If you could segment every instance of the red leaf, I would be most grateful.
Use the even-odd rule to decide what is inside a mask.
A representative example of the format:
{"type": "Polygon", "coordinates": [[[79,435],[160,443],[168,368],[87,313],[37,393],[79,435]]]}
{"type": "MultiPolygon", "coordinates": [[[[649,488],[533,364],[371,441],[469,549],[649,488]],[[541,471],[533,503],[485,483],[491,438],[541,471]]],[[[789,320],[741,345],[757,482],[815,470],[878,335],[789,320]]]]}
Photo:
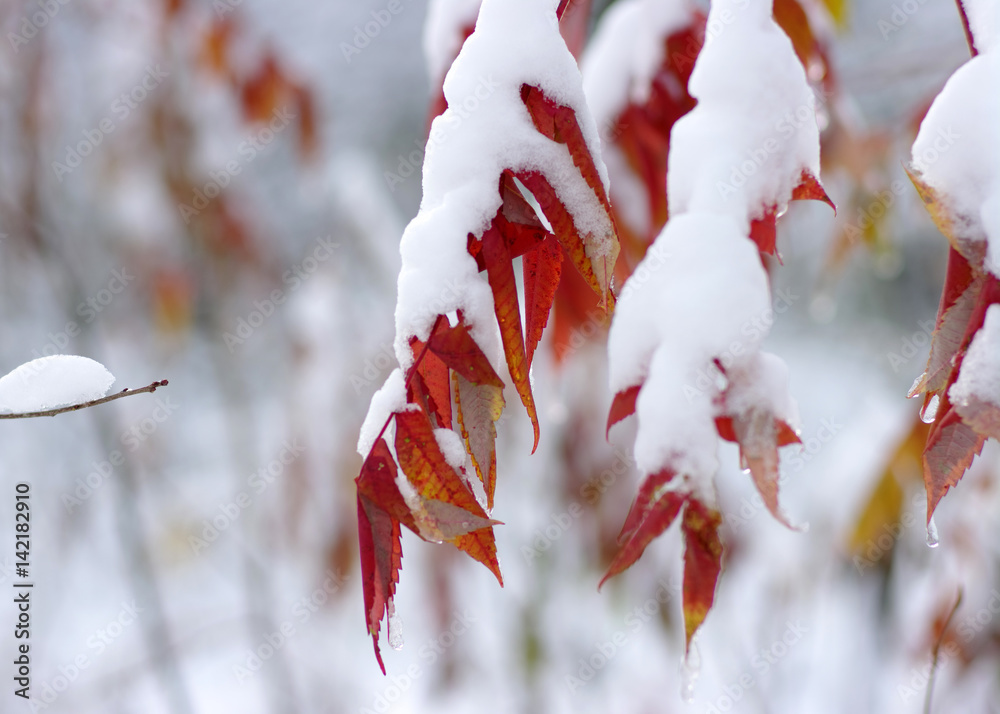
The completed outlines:
{"type": "Polygon", "coordinates": [[[533,453],[538,444],[539,426],[531,389],[520,316],[517,288],[511,259],[500,229],[496,225],[505,223],[505,219],[499,214],[494,218],[494,223],[482,236],[482,254],[486,266],[488,280],[493,293],[495,311],[500,330],[508,367],[512,380],[532,423],[534,434],[533,453]]]}
{"type": "Polygon", "coordinates": [[[754,219],[751,224],[750,234],[750,238],[756,243],[761,254],[773,255],[777,256],[776,241],[776,214],[774,208],[768,208],[763,217],[754,219]]]}
{"type": "Polygon", "coordinates": [[[361,470],[356,482],[358,493],[365,496],[376,506],[419,535],[413,516],[396,484],[397,468],[385,439],[380,437],[375,443],[361,470]]]}
{"type": "Polygon", "coordinates": [[[687,648],[690,648],[691,640],[695,632],[705,619],[713,603],[716,586],[721,571],[723,548],[718,532],[722,519],[721,513],[690,497],[687,502],[682,523],[685,545],[683,591],[683,605],[687,648]]]}
{"type": "Polygon", "coordinates": [[[929,434],[923,457],[925,484],[928,504],[927,511],[928,523],[940,501],[950,488],[956,485],[970,466],[975,456],[980,453],[985,442],[985,438],[974,431],[949,404],[945,393],[939,406],[939,414],[943,412],[943,416],[936,421],[929,434]]]}
{"type": "MultiPolygon", "coordinates": [[[[600,297],[607,310],[613,309],[614,296],[610,289],[610,283],[615,262],[610,255],[602,259],[599,266],[593,266],[587,254],[585,242],[579,234],[570,213],[558,198],[555,191],[543,175],[536,172],[521,172],[516,176],[528,189],[539,203],[557,238],[578,271],[595,293],[600,297]]],[[[614,257],[618,257],[616,249],[614,257]]]]}
{"type": "Polygon", "coordinates": [[[740,446],[741,455],[749,466],[753,480],[765,504],[775,519],[787,527],[795,529],[781,511],[778,496],[779,466],[778,443],[778,424],[785,424],[766,411],[754,409],[744,416],[736,417],[731,419],[733,435],[740,446]]]}
{"type": "Polygon", "coordinates": [[[390,609],[402,559],[399,522],[360,493],[357,498],[360,554],[363,590],[368,631],[372,638],[375,654],[384,675],[385,667],[380,654],[378,639],[381,619],[390,609]]]}
{"type": "Polygon", "coordinates": [[[522,262],[525,302],[526,328],[526,346],[527,362],[530,369],[534,352],[545,328],[560,280],[563,252],[555,236],[549,236],[532,251],[524,255],[522,262]]]}
{"type": "Polygon", "coordinates": [[[800,177],[800,181],[792,193],[792,200],[819,200],[826,203],[836,212],[836,206],[829,197],[816,177],[807,170],[803,170],[800,177]]]}
{"type": "Polygon", "coordinates": [[[445,316],[440,316],[428,342],[429,349],[441,359],[447,366],[475,384],[491,384],[503,389],[503,383],[478,345],[469,333],[468,326],[464,324],[460,312],[458,325],[452,327],[445,316]]]}
{"type": "MultiPolygon", "coordinates": [[[[411,351],[417,355],[422,355],[415,365],[415,372],[412,376],[407,395],[408,402],[420,404],[430,414],[434,414],[441,428],[452,428],[451,397],[449,378],[449,368],[439,356],[429,349],[424,351],[424,344],[414,338],[411,342],[411,351]]],[[[439,318],[439,323],[435,332],[442,329],[440,323],[448,324],[446,318],[439,318]]]]}
{"type": "Polygon", "coordinates": [[[640,490],[631,508],[619,537],[620,548],[599,584],[598,589],[610,578],[624,571],[637,561],[649,543],[667,529],[676,518],[686,498],[685,494],[674,491],[668,491],[658,495],[659,490],[674,477],[674,473],[665,471],[647,477],[640,490]]]}
{"type": "Polygon", "coordinates": [[[614,397],[609,412],[606,429],[606,439],[609,434],[611,427],[615,424],[631,415],[635,412],[637,398],[641,389],[642,385],[640,384],[628,388],[617,393],[614,397]]]}

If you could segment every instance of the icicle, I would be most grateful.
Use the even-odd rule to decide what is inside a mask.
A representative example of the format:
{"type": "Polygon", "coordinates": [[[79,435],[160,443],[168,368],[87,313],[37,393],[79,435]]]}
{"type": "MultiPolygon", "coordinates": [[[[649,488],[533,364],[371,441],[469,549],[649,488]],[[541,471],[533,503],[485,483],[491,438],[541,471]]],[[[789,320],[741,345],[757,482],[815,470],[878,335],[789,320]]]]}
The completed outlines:
{"type": "Polygon", "coordinates": [[[939,544],[939,537],[937,528],[933,517],[932,516],[927,525],[927,537],[926,541],[929,548],[936,548],[939,544]]]}
{"type": "Polygon", "coordinates": [[[692,703],[694,698],[694,692],[697,679],[700,673],[700,655],[696,643],[692,640],[687,653],[682,660],[681,667],[681,698],[687,704],[692,703]]]}
{"type": "Polygon", "coordinates": [[[403,646],[402,620],[395,610],[393,601],[389,599],[388,606],[388,640],[391,647],[396,650],[401,650],[403,646]]]}
{"type": "Polygon", "coordinates": [[[936,418],[940,400],[938,395],[934,394],[929,401],[926,402],[920,413],[920,417],[923,422],[929,424],[933,423],[936,418]]]}

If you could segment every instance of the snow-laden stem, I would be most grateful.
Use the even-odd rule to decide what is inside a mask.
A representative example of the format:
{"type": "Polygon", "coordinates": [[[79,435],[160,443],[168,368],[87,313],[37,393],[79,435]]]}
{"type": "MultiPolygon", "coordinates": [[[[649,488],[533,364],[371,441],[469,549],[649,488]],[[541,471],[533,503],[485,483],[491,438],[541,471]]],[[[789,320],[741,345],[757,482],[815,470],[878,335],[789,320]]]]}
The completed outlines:
{"type": "Polygon", "coordinates": [[[76,404],[41,411],[0,414],[0,419],[17,419],[52,416],[100,405],[125,397],[143,393],[154,393],[159,387],[168,386],[168,380],[155,381],[146,387],[135,389],[125,389],[120,392],[98,399],[76,404]]]}

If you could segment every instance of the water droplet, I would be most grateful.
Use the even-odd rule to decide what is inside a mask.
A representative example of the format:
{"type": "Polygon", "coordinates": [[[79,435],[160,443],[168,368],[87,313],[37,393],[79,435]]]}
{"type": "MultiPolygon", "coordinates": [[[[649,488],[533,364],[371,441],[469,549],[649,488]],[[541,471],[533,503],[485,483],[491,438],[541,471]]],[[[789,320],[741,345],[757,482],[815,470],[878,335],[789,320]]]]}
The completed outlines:
{"type": "Polygon", "coordinates": [[[937,528],[932,516],[927,525],[927,537],[926,541],[929,548],[936,548],[939,544],[939,536],[937,528]]]}
{"type": "Polygon", "coordinates": [[[809,532],[810,530],[810,523],[808,522],[803,522],[802,524],[798,526],[800,532],[804,534],[809,532]]]}
{"type": "Polygon", "coordinates": [[[923,422],[929,424],[934,422],[936,418],[940,400],[938,395],[934,394],[924,405],[920,413],[920,417],[923,422]]]}
{"type": "Polygon", "coordinates": [[[688,704],[692,703],[694,699],[694,692],[697,679],[700,673],[700,655],[694,641],[692,641],[686,656],[682,659],[681,668],[681,697],[684,702],[688,704]]]}
{"type": "Polygon", "coordinates": [[[388,640],[391,647],[395,650],[401,650],[403,646],[403,630],[401,618],[395,610],[394,603],[390,600],[388,604],[388,640]]]}
{"type": "Polygon", "coordinates": [[[751,469],[747,457],[741,451],[740,458],[740,465],[741,469],[744,474],[751,474],[751,469]]]}
{"type": "Polygon", "coordinates": [[[913,398],[918,395],[918,391],[921,384],[926,376],[926,371],[919,376],[915,379],[909,390],[907,394],[907,398],[913,398]]]}

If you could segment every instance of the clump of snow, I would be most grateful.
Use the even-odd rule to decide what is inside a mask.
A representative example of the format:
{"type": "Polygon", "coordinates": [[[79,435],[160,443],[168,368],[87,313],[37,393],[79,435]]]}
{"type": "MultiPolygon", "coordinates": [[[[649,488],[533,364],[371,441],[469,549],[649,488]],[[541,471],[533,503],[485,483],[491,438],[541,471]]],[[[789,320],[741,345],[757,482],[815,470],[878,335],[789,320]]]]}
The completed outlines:
{"type": "Polygon", "coordinates": [[[434,430],[435,439],[447,463],[458,472],[465,466],[467,458],[467,453],[461,437],[454,431],[450,429],[440,428],[434,430]]]}
{"type": "Polygon", "coordinates": [[[995,0],[962,0],[962,4],[969,22],[974,41],[974,46],[978,52],[984,53],[996,47],[1000,36],[1000,4],[995,0]]]}
{"type": "Polygon", "coordinates": [[[36,359],[21,365],[0,379],[0,413],[22,413],[40,411],[79,404],[104,397],[116,379],[101,363],[85,357],[70,355],[55,355],[36,359]]]}
{"type": "Polygon", "coordinates": [[[794,429],[799,424],[798,407],[790,395],[789,384],[790,376],[788,366],[780,357],[771,353],[760,351],[753,354],[750,358],[736,363],[732,369],[727,369],[727,376],[731,385],[726,394],[726,410],[732,415],[746,415],[754,409],[765,409],[775,417],[785,422],[794,429]]]}
{"type": "Polygon", "coordinates": [[[1000,277],[1000,130],[1000,47],[993,48],[973,58],[957,70],[934,101],[924,120],[912,149],[913,164],[925,182],[943,198],[955,218],[955,238],[964,242],[988,241],[985,249],[987,268],[1000,277]]]}
{"type": "Polygon", "coordinates": [[[448,109],[432,123],[423,165],[423,197],[419,213],[405,229],[400,246],[402,265],[398,283],[396,352],[404,371],[413,362],[408,343],[411,336],[426,339],[438,314],[462,310],[476,340],[489,356],[498,343],[491,290],[467,250],[467,234],[482,235],[501,204],[497,181],[505,168],[543,173],[571,214],[580,234],[594,236],[594,246],[588,253],[592,259],[612,250],[613,233],[608,219],[573,162],[566,147],[543,136],[535,128],[519,94],[523,83],[540,87],[550,99],[575,110],[588,147],[607,191],[606,170],[600,157],[597,127],[588,111],[576,62],[562,39],[555,14],[556,0],[485,0],[474,33],[465,43],[443,82],[448,109]]]}
{"type": "Polygon", "coordinates": [[[948,394],[951,401],[956,404],[964,405],[975,399],[1000,407],[1000,305],[993,305],[988,308],[982,328],[976,333],[964,358],[958,379],[950,389],[948,394]]]}
{"type": "Polygon", "coordinates": [[[402,371],[398,368],[392,371],[384,384],[373,396],[365,419],[362,425],[357,446],[358,453],[363,457],[367,457],[391,414],[402,411],[406,409],[406,391],[405,382],[402,371]]]}
{"type": "MultiPolygon", "coordinates": [[[[771,308],[769,284],[756,244],[749,238],[750,222],[770,208],[784,209],[804,170],[819,178],[819,139],[812,91],[787,35],[771,20],[771,2],[713,1],[706,44],[697,59],[688,90],[700,103],[673,126],[668,164],[670,219],[622,290],[609,336],[609,380],[614,393],[642,383],[636,403],[638,429],[635,444],[636,466],[646,475],[669,469],[684,476],[684,486],[706,503],[715,503],[712,480],[718,467],[716,417],[724,413],[743,414],[762,407],[792,425],[798,422],[796,406],[788,391],[788,368],[778,357],[758,351],[767,330],[761,327],[771,308]]],[[[637,13],[637,4],[619,14],[637,13]]]]}
{"type": "Polygon", "coordinates": [[[768,208],[775,206],[779,212],[787,205],[804,169],[819,177],[819,146],[814,97],[803,68],[785,32],[771,19],[771,1],[719,0],[713,2],[707,24],[719,30],[708,34],[705,45],[698,57],[689,84],[689,91],[699,104],[673,126],[668,164],[668,194],[670,215],[691,211],[724,213],[736,219],[745,229],[768,208]]]}
{"type": "Polygon", "coordinates": [[[475,25],[482,0],[431,0],[428,6],[423,35],[423,48],[432,87],[437,87],[452,61],[460,50],[465,28],[475,25]]]}
{"type": "Polygon", "coordinates": [[[722,386],[715,382],[713,360],[752,354],[758,347],[762,332],[754,326],[770,308],[768,281],[755,246],[731,217],[693,212],[673,217],[623,288],[609,336],[609,363],[611,390],[617,392],[644,381],[636,406],[639,428],[635,445],[636,463],[643,473],[654,473],[667,466],[689,475],[711,479],[717,468],[715,457],[717,438],[714,399],[722,386]]]}

